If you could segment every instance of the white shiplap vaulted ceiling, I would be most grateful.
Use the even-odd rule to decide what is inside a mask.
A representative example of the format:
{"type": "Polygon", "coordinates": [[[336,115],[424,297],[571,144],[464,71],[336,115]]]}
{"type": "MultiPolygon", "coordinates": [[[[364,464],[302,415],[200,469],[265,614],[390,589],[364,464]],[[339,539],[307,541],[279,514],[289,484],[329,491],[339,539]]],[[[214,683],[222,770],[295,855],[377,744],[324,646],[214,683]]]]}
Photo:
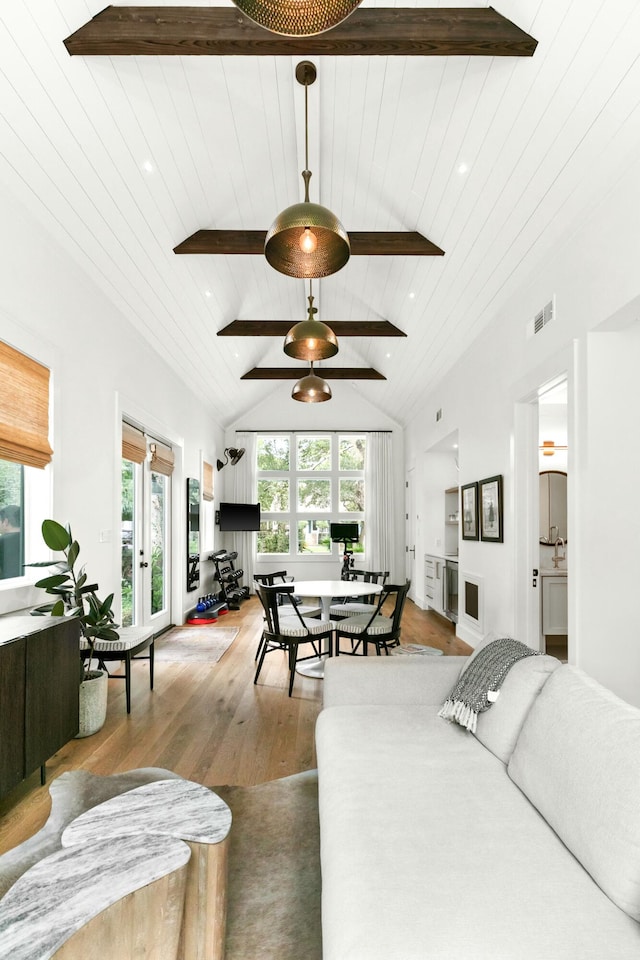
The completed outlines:
{"type": "MultiPolygon", "coordinates": [[[[386,319],[407,333],[407,339],[342,338],[335,366],[375,366],[388,380],[359,383],[359,392],[401,424],[411,416],[422,393],[438,381],[536,263],[640,151],[640,4],[635,0],[504,0],[496,9],[539,41],[534,57],[317,57],[318,79],[309,92],[311,198],[330,207],[350,230],[418,230],[445,251],[445,257],[353,257],[340,273],[313,284],[320,320],[386,319]]],[[[72,255],[167,362],[209,403],[222,424],[229,424],[273,392],[274,383],[239,380],[253,366],[288,366],[279,338],[216,338],[216,332],[235,319],[296,321],[305,318],[309,284],[279,275],[259,256],[175,256],[172,248],[198,229],[266,229],[280,210],[302,198],[302,98],[293,72],[300,57],[70,57],[62,41],[102,9],[105,0],[16,0],[0,10],[0,178],[72,255]],[[215,357],[215,378],[210,365],[192,363],[205,348],[215,357]]],[[[363,6],[421,6],[413,3],[365,2],[363,6]]],[[[424,6],[487,6],[449,1],[424,6]]]]}

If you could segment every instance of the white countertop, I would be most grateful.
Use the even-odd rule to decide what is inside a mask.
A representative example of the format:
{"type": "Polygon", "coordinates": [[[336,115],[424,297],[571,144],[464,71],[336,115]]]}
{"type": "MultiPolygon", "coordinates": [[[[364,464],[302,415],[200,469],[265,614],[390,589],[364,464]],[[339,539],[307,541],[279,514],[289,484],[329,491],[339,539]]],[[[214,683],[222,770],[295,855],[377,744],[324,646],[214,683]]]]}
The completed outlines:
{"type": "Polygon", "coordinates": [[[17,615],[13,616],[0,617],[0,645],[8,643],[34,633],[44,630],[61,621],[68,619],[64,617],[17,615]]]}

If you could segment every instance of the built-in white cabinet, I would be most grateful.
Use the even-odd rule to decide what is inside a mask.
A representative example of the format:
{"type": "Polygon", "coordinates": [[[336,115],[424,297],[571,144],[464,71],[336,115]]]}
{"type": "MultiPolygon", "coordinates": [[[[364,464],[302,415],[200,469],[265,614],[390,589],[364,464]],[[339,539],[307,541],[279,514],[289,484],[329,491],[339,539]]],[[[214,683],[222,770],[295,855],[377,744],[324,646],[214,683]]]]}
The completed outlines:
{"type": "Polygon", "coordinates": [[[444,597],[443,593],[444,585],[444,568],[445,562],[443,558],[431,555],[425,555],[425,598],[428,606],[441,614],[444,612],[444,597]]]}
{"type": "Polygon", "coordinates": [[[542,634],[546,636],[561,635],[568,635],[568,629],[567,576],[546,576],[542,574],[542,634]]]}
{"type": "Polygon", "coordinates": [[[459,523],[459,489],[457,486],[445,489],[445,556],[458,556],[459,523]]]}

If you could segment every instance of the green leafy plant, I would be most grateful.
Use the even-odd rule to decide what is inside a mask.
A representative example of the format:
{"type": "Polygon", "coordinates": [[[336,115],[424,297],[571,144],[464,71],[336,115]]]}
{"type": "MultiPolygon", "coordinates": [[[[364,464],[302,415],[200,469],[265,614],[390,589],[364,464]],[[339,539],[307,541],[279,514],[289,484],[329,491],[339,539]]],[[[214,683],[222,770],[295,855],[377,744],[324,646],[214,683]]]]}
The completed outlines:
{"type": "Polygon", "coordinates": [[[88,678],[96,640],[119,640],[118,625],[114,620],[112,610],[113,592],[104,601],[97,597],[98,584],[87,584],[88,578],[84,566],[77,567],[80,546],[73,536],[70,526],[65,527],[53,520],[45,519],[42,525],[43,540],[49,549],[63,554],[65,559],[36,562],[26,566],[54,568],[55,572],[39,580],[35,585],[44,589],[57,599],[32,609],[31,614],[35,616],[66,616],[78,618],[81,630],[88,646],[88,656],[82,678],[88,678]]]}

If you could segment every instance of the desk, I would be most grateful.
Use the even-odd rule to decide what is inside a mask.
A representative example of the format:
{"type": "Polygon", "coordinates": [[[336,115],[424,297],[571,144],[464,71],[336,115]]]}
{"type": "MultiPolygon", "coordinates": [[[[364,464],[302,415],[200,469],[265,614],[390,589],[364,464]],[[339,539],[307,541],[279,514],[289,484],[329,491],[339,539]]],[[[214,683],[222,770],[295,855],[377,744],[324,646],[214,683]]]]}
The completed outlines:
{"type": "MultiPolygon", "coordinates": [[[[322,620],[329,620],[331,603],[333,597],[344,598],[354,596],[368,596],[381,593],[383,585],[358,581],[332,580],[318,580],[316,581],[293,581],[294,593],[304,597],[318,597],[322,603],[322,620]]],[[[324,658],[306,660],[296,667],[296,672],[302,675],[322,680],[324,673],[324,658]]]]}

